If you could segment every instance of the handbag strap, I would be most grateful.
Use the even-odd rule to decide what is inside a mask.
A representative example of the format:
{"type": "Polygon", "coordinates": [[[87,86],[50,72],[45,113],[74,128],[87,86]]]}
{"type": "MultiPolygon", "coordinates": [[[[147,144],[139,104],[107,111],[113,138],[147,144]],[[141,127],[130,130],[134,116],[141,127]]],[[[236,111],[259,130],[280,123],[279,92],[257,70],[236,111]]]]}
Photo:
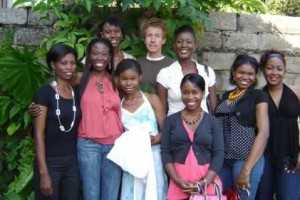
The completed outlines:
{"type": "MultiPolygon", "coordinates": [[[[219,200],[222,200],[222,192],[220,187],[217,183],[213,182],[210,184],[213,184],[215,192],[215,193],[218,197],[219,200]]],[[[204,194],[204,200],[207,200],[207,189],[208,185],[205,181],[204,185],[204,189],[203,194],[204,192],[203,196],[204,194]]],[[[200,184],[197,184],[198,191],[200,192],[202,190],[200,184]]]]}

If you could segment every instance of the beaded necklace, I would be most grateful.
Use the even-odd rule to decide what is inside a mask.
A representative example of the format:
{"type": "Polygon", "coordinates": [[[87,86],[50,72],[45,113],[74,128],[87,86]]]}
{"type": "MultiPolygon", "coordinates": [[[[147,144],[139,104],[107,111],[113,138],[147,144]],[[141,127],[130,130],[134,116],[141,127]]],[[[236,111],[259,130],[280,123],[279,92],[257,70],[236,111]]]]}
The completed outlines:
{"type": "Polygon", "coordinates": [[[73,118],[71,123],[68,129],[67,130],[61,122],[60,115],[61,115],[61,111],[59,105],[59,101],[60,97],[59,94],[58,85],[56,81],[53,81],[52,84],[56,92],[54,96],[56,100],[56,115],[58,120],[59,126],[60,131],[67,133],[71,131],[74,125],[76,116],[76,111],[77,111],[75,103],[75,97],[74,92],[72,87],[71,86],[72,100],[73,104],[72,108],[73,114],[73,118]]]}
{"type": "Polygon", "coordinates": [[[237,100],[238,99],[242,96],[243,96],[246,90],[242,90],[236,89],[235,90],[229,93],[228,100],[232,102],[233,101],[237,100]]]}
{"type": "Polygon", "coordinates": [[[183,121],[187,124],[191,126],[195,125],[201,120],[202,116],[202,111],[201,111],[198,116],[194,119],[187,119],[186,116],[185,117],[183,113],[181,114],[183,121]]]}

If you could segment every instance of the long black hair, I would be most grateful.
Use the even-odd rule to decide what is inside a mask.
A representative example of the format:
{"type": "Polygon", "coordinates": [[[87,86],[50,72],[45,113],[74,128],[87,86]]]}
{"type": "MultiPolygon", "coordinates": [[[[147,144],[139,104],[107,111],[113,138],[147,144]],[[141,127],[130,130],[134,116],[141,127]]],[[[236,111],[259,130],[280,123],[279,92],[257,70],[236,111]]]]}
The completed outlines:
{"type": "Polygon", "coordinates": [[[109,40],[108,40],[104,38],[93,38],[89,43],[87,47],[86,54],[86,62],[84,68],[82,77],[80,83],[79,90],[80,98],[81,98],[84,92],[89,80],[91,72],[92,72],[93,68],[92,64],[90,62],[90,56],[91,50],[94,45],[98,43],[104,44],[109,50],[110,60],[109,66],[106,67],[107,72],[110,74],[112,74],[114,64],[113,57],[114,57],[113,48],[109,40]]]}

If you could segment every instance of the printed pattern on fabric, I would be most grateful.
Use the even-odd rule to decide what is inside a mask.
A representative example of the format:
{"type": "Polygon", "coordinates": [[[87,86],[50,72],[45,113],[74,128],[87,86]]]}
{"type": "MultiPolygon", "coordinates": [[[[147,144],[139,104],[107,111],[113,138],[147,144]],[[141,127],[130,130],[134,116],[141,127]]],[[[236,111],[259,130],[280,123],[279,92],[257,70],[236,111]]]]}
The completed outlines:
{"type": "Polygon", "coordinates": [[[234,106],[236,105],[237,101],[229,104],[228,101],[224,101],[217,107],[217,112],[225,113],[225,116],[221,117],[221,119],[223,122],[224,139],[225,159],[235,159],[242,160],[246,159],[250,151],[255,139],[255,128],[253,127],[245,127],[240,124],[236,116],[232,114],[234,110],[234,106]]]}

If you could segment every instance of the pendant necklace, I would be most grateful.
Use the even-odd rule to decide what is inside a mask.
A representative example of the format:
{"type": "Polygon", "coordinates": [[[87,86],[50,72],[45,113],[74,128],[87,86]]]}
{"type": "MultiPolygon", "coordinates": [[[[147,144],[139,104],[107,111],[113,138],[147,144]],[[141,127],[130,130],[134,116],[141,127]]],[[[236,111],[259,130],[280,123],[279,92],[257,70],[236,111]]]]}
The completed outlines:
{"type": "Polygon", "coordinates": [[[75,97],[73,88],[71,87],[72,98],[73,106],[72,104],[73,117],[72,121],[68,129],[66,129],[62,123],[60,118],[61,112],[59,104],[60,97],[59,94],[58,85],[56,81],[53,81],[52,84],[55,90],[55,94],[54,96],[56,100],[56,115],[58,120],[59,126],[60,131],[67,133],[71,131],[74,125],[76,116],[76,112],[75,97]]]}

